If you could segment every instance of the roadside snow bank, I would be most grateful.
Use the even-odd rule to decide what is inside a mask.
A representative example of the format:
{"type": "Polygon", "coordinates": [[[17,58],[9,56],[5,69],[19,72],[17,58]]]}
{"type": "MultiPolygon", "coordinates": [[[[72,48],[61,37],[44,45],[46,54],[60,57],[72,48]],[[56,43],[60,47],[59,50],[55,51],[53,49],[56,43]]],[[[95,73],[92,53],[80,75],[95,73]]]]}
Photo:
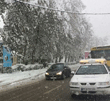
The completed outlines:
{"type": "Polygon", "coordinates": [[[29,82],[33,82],[33,80],[38,81],[42,80],[43,78],[44,80],[46,70],[48,69],[46,67],[45,69],[41,69],[28,71],[20,72],[15,72],[11,74],[1,74],[0,77],[0,90],[3,90],[8,88],[12,88],[19,85],[23,85],[29,82]]]}

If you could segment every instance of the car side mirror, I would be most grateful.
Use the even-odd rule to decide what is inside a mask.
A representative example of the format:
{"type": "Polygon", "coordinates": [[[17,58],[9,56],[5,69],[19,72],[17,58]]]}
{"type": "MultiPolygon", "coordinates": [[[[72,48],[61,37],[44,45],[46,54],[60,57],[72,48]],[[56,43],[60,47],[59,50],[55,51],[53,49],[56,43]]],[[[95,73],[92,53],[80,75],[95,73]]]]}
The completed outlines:
{"type": "Polygon", "coordinates": [[[65,69],[67,69],[65,65],[64,68],[65,69]]]}
{"type": "Polygon", "coordinates": [[[73,71],[71,71],[71,74],[74,75],[76,73],[73,71]]]}

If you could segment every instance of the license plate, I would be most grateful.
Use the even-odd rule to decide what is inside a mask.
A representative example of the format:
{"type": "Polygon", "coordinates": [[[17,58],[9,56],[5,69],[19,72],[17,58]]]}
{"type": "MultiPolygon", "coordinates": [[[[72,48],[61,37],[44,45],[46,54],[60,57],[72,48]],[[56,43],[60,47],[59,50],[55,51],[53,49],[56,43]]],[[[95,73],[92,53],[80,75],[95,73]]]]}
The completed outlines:
{"type": "Polygon", "coordinates": [[[81,88],[81,91],[96,91],[96,89],[94,88],[81,88]]]}
{"type": "Polygon", "coordinates": [[[51,79],[56,79],[56,77],[51,77],[51,79]]]}

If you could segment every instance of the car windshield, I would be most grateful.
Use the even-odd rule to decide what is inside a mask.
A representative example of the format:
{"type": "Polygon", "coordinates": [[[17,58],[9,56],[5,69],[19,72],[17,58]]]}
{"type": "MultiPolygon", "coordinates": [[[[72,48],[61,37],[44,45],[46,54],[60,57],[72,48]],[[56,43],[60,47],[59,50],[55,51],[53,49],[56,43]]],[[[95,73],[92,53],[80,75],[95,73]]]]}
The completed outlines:
{"type": "Polygon", "coordinates": [[[104,65],[82,65],[84,66],[80,66],[80,67],[76,73],[76,75],[82,75],[82,74],[86,75],[87,73],[87,75],[92,74],[107,74],[107,70],[105,69],[104,65]]]}
{"type": "Polygon", "coordinates": [[[55,64],[51,66],[48,70],[62,70],[64,66],[64,64],[55,64]]]}

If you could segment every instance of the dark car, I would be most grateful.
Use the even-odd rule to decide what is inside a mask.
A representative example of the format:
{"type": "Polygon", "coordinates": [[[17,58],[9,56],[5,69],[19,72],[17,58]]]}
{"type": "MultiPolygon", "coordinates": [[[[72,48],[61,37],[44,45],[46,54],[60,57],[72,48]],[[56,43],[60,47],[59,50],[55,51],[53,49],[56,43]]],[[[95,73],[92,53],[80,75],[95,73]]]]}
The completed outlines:
{"type": "Polygon", "coordinates": [[[71,69],[67,66],[66,67],[65,63],[57,63],[55,64],[54,64],[47,70],[45,75],[46,79],[65,79],[66,77],[70,77],[71,73],[71,69]]]}

